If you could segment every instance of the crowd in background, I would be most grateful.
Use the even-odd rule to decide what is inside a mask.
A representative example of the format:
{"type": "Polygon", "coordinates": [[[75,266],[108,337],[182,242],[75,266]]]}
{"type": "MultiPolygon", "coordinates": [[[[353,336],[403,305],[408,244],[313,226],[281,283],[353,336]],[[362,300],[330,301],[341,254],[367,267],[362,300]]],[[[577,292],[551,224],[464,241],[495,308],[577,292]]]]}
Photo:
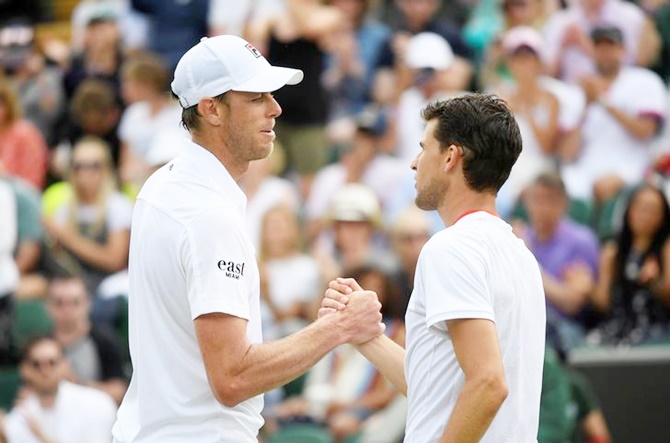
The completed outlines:
{"type": "MultiPolygon", "coordinates": [[[[420,111],[428,102],[480,90],[503,96],[515,114],[523,140],[523,152],[498,197],[498,210],[535,254],[542,269],[548,309],[547,348],[540,442],[610,441],[606,423],[589,388],[564,362],[573,349],[595,346],[625,347],[670,341],[670,213],[667,175],[670,171],[670,93],[670,3],[666,0],[395,0],[83,0],[75,2],[65,35],[51,32],[57,1],[0,1],[0,360],[24,381],[2,423],[9,442],[95,442],[109,430],[131,370],[127,355],[127,262],[133,201],[146,177],[177,155],[175,139],[190,136],[180,125],[181,107],[169,93],[173,70],[181,55],[203,36],[227,33],[244,37],[273,64],[303,69],[304,81],[275,93],[283,112],[276,125],[277,141],[272,156],[253,163],[239,184],[248,197],[247,225],[259,259],[265,340],[286,336],[313,320],[327,282],[336,276],[355,276],[364,288],[376,290],[382,302],[386,333],[400,344],[404,343],[404,312],[413,287],[414,270],[422,245],[442,226],[438,216],[415,208],[412,160],[417,154],[424,125],[420,111]],[[20,333],[18,310],[27,305],[43,306],[51,334],[34,338],[20,333]],[[92,419],[80,420],[85,409],[92,419]]],[[[347,346],[337,349],[304,377],[266,396],[267,437],[297,423],[317,424],[336,441],[393,443],[402,439],[405,402],[363,357],[347,346]]]]}

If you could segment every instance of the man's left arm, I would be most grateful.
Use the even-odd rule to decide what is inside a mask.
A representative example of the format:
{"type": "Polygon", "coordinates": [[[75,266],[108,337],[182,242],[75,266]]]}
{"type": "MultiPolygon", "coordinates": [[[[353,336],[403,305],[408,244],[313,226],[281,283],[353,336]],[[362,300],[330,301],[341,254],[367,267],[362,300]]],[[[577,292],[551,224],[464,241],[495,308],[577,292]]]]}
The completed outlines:
{"type": "Polygon", "coordinates": [[[447,321],[448,330],[451,336],[456,356],[465,376],[465,383],[458,397],[455,407],[439,443],[460,443],[479,442],[506,398],[508,393],[495,323],[486,319],[458,319],[447,321]]]}

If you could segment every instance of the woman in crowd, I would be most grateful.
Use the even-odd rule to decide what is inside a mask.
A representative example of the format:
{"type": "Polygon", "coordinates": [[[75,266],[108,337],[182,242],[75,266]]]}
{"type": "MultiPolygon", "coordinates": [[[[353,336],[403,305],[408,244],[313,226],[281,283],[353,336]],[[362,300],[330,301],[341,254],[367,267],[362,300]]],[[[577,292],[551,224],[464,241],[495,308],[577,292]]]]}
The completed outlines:
{"type": "Polygon", "coordinates": [[[128,199],[117,191],[114,172],[109,148],[106,143],[99,139],[87,137],[77,142],[73,149],[68,182],[71,187],[71,195],[59,208],[52,219],[45,219],[44,224],[50,239],[49,258],[51,263],[73,275],[80,275],[85,283],[90,294],[94,294],[93,318],[105,321],[112,321],[114,313],[98,293],[98,287],[104,279],[124,269],[127,263],[132,205],[128,199]]]}
{"type": "Polygon", "coordinates": [[[604,245],[602,251],[599,278],[592,300],[594,307],[609,318],[593,332],[588,339],[591,343],[604,344],[637,344],[646,340],[657,339],[669,333],[670,292],[670,208],[663,192],[652,186],[645,183],[631,194],[624,215],[622,229],[616,241],[604,245]]]}

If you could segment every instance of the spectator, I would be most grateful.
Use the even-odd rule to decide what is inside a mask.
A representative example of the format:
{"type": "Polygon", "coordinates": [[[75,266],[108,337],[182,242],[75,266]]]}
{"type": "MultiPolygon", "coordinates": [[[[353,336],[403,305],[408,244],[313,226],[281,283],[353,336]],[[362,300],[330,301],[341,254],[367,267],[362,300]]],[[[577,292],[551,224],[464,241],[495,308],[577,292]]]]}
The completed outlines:
{"type": "Polygon", "coordinates": [[[590,295],[593,292],[598,273],[599,244],[595,233],[590,229],[571,220],[567,215],[569,200],[559,175],[554,173],[541,173],[524,193],[524,202],[528,212],[530,224],[519,233],[540,264],[547,303],[547,322],[557,333],[558,337],[550,336],[549,344],[556,348],[570,349],[582,343],[586,331],[584,315],[590,295]]]}
{"type": "Polygon", "coordinates": [[[593,198],[599,204],[609,201],[625,186],[634,185],[641,181],[645,172],[652,163],[650,143],[661,127],[665,116],[667,91],[659,77],[654,73],[644,68],[625,66],[623,62],[625,51],[622,31],[614,27],[602,27],[593,29],[592,40],[596,49],[595,58],[598,74],[583,78],[582,84],[588,104],[581,132],[582,150],[575,163],[564,165],[562,175],[570,197],[589,200],[593,198]]]}
{"type": "Polygon", "coordinates": [[[589,34],[594,28],[606,25],[620,28],[622,35],[622,47],[621,62],[626,65],[650,66],[656,59],[659,47],[658,34],[652,22],[640,7],[633,3],[621,0],[580,0],[566,9],[555,12],[550,18],[544,30],[546,45],[546,57],[550,74],[570,82],[579,82],[583,76],[594,74],[597,62],[594,58],[599,52],[594,46],[589,34]]]}
{"type": "Polygon", "coordinates": [[[555,157],[558,139],[559,116],[560,104],[555,95],[545,87],[541,80],[543,68],[541,57],[542,40],[538,32],[529,26],[513,28],[505,33],[502,44],[505,54],[505,60],[513,79],[513,83],[499,86],[497,94],[506,99],[513,111],[521,133],[524,147],[505,184],[498,193],[497,204],[500,214],[507,217],[510,208],[514,207],[522,191],[540,173],[555,166],[555,157]]]}
{"type": "Polygon", "coordinates": [[[378,60],[381,53],[382,46],[390,36],[390,29],[386,26],[371,19],[368,13],[373,0],[331,0],[330,4],[341,10],[347,25],[339,33],[332,36],[327,43],[328,55],[327,60],[328,68],[324,75],[324,80],[330,94],[331,106],[329,119],[331,130],[345,124],[351,129],[353,125],[353,118],[365,108],[372,100],[372,85],[378,60]]]}
{"type": "Polygon", "coordinates": [[[4,428],[9,443],[42,443],[55,441],[73,443],[106,443],[110,441],[111,430],[116,414],[116,405],[108,395],[95,389],[71,383],[65,380],[67,365],[61,346],[51,337],[39,337],[27,344],[20,363],[20,373],[26,387],[24,395],[5,418],[4,428]]]}
{"type": "Polygon", "coordinates": [[[300,226],[296,210],[290,206],[280,205],[269,210],[264,214],[262,226],[259,265],[261,277],[261,293],[264,335],[268,339],[279,339],[294,333],[315,319],[315,303],[321,294],[323,285],[318,263],[310,256],[301,252],[302,240],[300,226]]]}
{"type": "Polygon", "coordinates": [[[28,23],[19,21],[5,24],[0,30],[0,57],[1,69],[18,92],[25,119],[31,122],[37,127],[49,146],[55,145],[57,141],[56,128],[58,121],[62,116],[65,107],[61,73],[59,69],[48,64],[42,52],[37,48],[35,40],[35,29],[28,23]]]}
{"type": "Polygon", "coordinates": [[[330,111],[330,105],[327,92],[322,82],[326,55],[324,44],[346,26],[345,18],[341,10],[329,4],[323,4],[318,0],[287,0],[285,10],[278,14],[255,22],[250,25],[249,40],[258,46],[271,64],[299,69],[307,73],[303,81],[291,88],[280,89],[275,95],[283,110],[281,119],[277,123],[277,137],[287,155],[287,172],[297,174],[301,198],[306,198],[309,194],[315,174],[327,163],[329,155],[325,127],[330,111]]]}
{"type": "Polygon", "coordinates": [[[129,234],[132,206],[126,197],[116,191],[112,165],[108,147],[103,141],[93,138],[84,138],[77,143],[73,149],[69,181],[72,191],[72,198],[58,209],[53,219],[44,219],[44,225],[49,235],[51,243],[50,256],[55,265],[68,273],[81,276],[85,283],[88,292],[94,296],[93,315],[94,320],[110,322],[114,320],[115,313],[107,302],[100,297],[97,292],[98,287],[103,280],[126,267],[129,247],[129,234]]]}
{"type": "MultiPolygon", "coordinates": [[[[392,76],[396,79],[390,83],[394,86],[392,94],[396,98],[407,88],[413,84],[413,77],[406,63],[407,46],[411,37],[420,33],[435,33],[444,38],[452,49],[455,55],[452,60],[453,68],[448,74],[443,77],[443,87],[456,90],[465,90],[469,88],[472,75],[472,66],[469,60],[471,56],[470,49],[462,38],[457,28],[452,24],[438,16],[438,11],[440,7],[440,0],[396,0],[395,4],[401,13],[401,22],[383,46],[377,67],[378,71],[376,82],[384,81],[384,77],[392,76]]],[[[385,97],[376,97],[380,102],[387,102],[385,97]]]]}
{"type": "Polygon", "coordinates": [[[241,177],[239,184],[247,197],[246,224],[250,238],[257,251],[261,251],[261,235],[263,220],[268,211],[277,206],[288,206],[298,213],[301,203],[298,190],[290,181],[276,175],[282,170],[284,161],[284,151],[276,142],[272,153],[266,158],[251,162],[246,173],[241,177]]]}
{"type": "MultiPolygon", "coordinates": [[[[122,96],[127,106],[119,123],[118,134],[121,144],[119,163],[119,174],[122,183],[139,189],[151,172],[148,156],[154,138],[160,133],[180,128],[181,116],[181,107],[168,95],[169,85],[169,75],[166,64],[157,56],[152,54],[141,54],[124,61],[121,71],[122,96]]],[[[183,131],[182,137],[188,137],[187,131],[183,131]]]]}
{"type": "Polygon", "coordinates": [[[180,58],[190,47],[194,45],[203,37],[208,35],[208,26],[209,0],[172,1],[168,2],[161,0],[130,0],[130,4],[135,11],[144,14],[148,22],[147,49],[160,55],[166,60],[171,75],[172,74],[180,58]]]}
{"type": "Polygon", "coordinates": [[[332,202],[333,197],[341,187],[347,183],[363,183],[374,191],[384,210],[392,198],[402,177],[411,175],[408,165],[404,162],[381,152],[382,137],[386,129],[386,123],[385,118],[375,106],[369,106],[357,115],[355,120],[356,130],[352,141],[348,144],[343,146],[339,161],[324,167],[317,173],[309,196],[305,204],[306,217],[310,224],[309,229],[310,238],[314,238],[322,228],[322,223],[332,202]]]}
{"type": "Polygon", "coordinates": [[[421,117],[421,111],[427,103],[439,99],[443,99],[463,94],[463,89],[453,89],[450,82],[444,79],[451,75],[454,68],[454,54],[448,42],[436,33],[425,32],[413,36],[409,41],[406,48],[405,63],[410,69],[413,83],[411,87],[402,92],[397,107],[397,132],[396,155],[408,164],[415,158],[418,148],[418,140],[422,139],[425,123],[421,117]]]}
{"type": "Polygon", "coordinates": [[[47,168],[47,147],[43,136],[33,124],[23,119],[19,98],[15,91],[6,81],[0,80],[0,162],[2,162],[5,173],[18,177],[28,182],[38,190],[42,189],[45,183],[47,168]]]}
{"type": "Polygon", "coordinates": [[[607,317],[606,321],[590,334],[588,338],[589,343],[613,345],[633,345],[667,335],[670,331],[670,208],[663,192],[650,185],[642,185],[631,194],[624,215],[622,228],[615,242],[604,244],[601,255],[599,278],[592,299],[595,308],[607,317]]]}
{"type": "Polygon", "coordinates": [[[431,236],[431,222],[427,213],[418,209],[413,203],[402,211],[392,225],[390,234],[393,250],[398,260],[398,267],[392,275],[401,293],[400,302],[400,310],[404,315],[409,299],[414,287],[414,278],[416,267],[421,249],[431,236]]]}
{"type": "Polygon", "coordinates": [[[118,17],[113,10],[102,9],[89,16],[85,31],[83,51],[73,53],[63,79],[67,99],[72,98],[82,82],[90,78],[95,78],[106,82],[112,87],[116,102],[121,103],[119,72],[123,59],[121,47],[121,36],[117,21],[118,17]]]}
{"type": "Polygon", "coordinates": [[[381,225],[381,217],[379,201],[373,191],[367,186],[357,183],[351,183],[342,187],[334,196],[326,217],[331,223],[332,229],[324,230],[313,246],[313,252],[320,264],[324,276],[324,280],[328,281],[343,274],[344,270],[351,269],[374,263],[386,272],[390,272],[393,268],[392,256],[386,247],[384,235],[379,229],[381,225]]]}
{"type": "Polygon", "coordinates": [[[53,323],[53,336],[61,345],[71,370],[67,377],[69,381],[98,389],[109,394],[119,405],[127,387],[123,367],[124,359],[121,346],[112,331],[90,323],[91,299],[82,280],[77,277],[54,278],[50,283],[47,300],[48,311],[53,323]]]}
{"type": "Polygon", "coordinates": [[[113,88],[104,81],[96,79],[88,79],[80,85],[70,103],[71,120],[65,138],[67,143],[73,145],[77,143],[79,139],[85,136],[91,136],[102,139],[108,144],[115,168],[119,164],[120,146],[120,141],[118,137],[118,127],[121,111],[115,97],[113,88]]]}

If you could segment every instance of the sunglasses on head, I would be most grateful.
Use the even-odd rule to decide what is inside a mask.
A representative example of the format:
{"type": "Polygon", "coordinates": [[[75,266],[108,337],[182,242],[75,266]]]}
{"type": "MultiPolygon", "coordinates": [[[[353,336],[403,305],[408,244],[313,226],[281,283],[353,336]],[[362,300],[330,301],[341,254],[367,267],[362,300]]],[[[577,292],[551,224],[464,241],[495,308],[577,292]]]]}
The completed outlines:
{"type": "Polygon", "coordinates": [[[83,170],[100,171],[104,168],[104,163],[100,161],[94,161],[92,162],[74,162],[72,165],[73,170],[76,172],[82,171],[83,170]]]}

